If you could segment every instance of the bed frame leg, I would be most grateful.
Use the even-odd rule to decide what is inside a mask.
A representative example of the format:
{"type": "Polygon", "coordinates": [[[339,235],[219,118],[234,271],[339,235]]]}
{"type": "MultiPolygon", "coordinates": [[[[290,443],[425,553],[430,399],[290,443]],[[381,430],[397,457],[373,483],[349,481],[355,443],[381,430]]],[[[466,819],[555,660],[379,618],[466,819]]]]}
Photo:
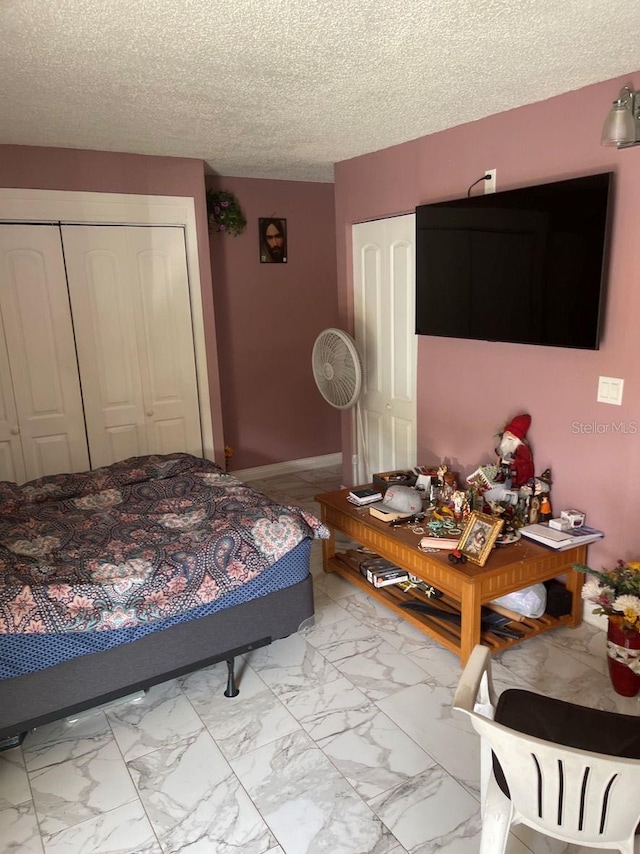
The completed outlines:
{"type": "Polygon", "coordinates": [[[235,680],[234,668],[235,658],[227,659],[228,676],[226,689],[224,693],[224,697],[234,697],[239,694],[239,690],[236,685],[235,680]]]}
{"type": "Polygon", "coordinates": [[[21,732],[15,735],[2,738],[0,738],[0,752],[14,748],[20,746],[23,742],[27,734],[26,730],[25,732],[21,732]]]}

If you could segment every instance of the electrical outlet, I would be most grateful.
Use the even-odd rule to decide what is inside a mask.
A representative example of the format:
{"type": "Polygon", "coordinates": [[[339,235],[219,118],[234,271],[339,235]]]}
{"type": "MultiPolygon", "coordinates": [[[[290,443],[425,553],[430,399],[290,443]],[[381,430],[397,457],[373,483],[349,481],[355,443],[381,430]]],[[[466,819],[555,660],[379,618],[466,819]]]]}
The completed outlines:
{"type": "Polygon", "coordinates": [[[489,179],[485,179],[484,184],[484,190],[485,194],[490,193],[496,193],[497,173],[497,169],[485,169],[485,175],[489,175],[491,177],[489,179]]]}

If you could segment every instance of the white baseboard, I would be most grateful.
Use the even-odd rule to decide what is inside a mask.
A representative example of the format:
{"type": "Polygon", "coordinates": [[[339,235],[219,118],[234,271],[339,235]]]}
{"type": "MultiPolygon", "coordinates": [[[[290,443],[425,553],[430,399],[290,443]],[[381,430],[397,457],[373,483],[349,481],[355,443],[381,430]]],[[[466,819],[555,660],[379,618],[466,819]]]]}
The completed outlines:
{"type": "Polygon", "coordinates": [[[230,470],[230,473],[242,480],[257,480],[270,477],[289,474],[307,470],[342,465],[342,453],[326,455],[288,461],[240,470],[230,470]]]}
{"type": "Polygon", "coordinates": [[[584,601],[583,606],[583,621],[606,632],[608,622],[607,617],[600,615],[595,615],[591,612],[594,606],[593,603],[584,601]]]}

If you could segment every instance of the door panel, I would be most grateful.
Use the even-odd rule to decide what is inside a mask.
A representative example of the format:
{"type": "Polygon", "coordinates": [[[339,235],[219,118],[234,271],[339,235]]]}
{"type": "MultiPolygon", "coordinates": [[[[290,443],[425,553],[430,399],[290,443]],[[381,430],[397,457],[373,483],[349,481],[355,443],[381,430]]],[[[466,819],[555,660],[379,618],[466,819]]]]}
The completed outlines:
{"type": "MultiPolygon", "coordinates": [[[[0,225],[0,307],[5,343],[0,349],[7,354],[17,420],[12,429],[18,429],[24,462],[24,476],[28,479],[61,472],[86,470],[89,465],[80,388],[66,280],[58,226],[0,225]]],[[[5,375],[5,404],[7,399],[5,375]]]]}
{"type": "Polygon", "coordinates": [[[139,253],[140,301],[139,349],[144,355],[141,364],[146,412],[149,420],[148,428],[154,436],[157,448],[175,446],[173,450],[191,445],[197,448],[201,446],[192,328],[187,277],[181,231],[173,229],[171,233],[173,252],[156,248],[139,253]]]}
{"type": "Polygon", "coordinates": [[[103,466],[120,459],[141,454],[186,451],[201,456],[202,448],[187,273],[182,229],[174,228],[63,226],[63,235],[85,403],[92,467],[103,466]]]}
{"type": "Polygon", "coordinates": [[[185,429],[185,420],[181,418],[160,420],[156,418],[153,422],[151,427],[152,431],[152,443],[154,447],[158,449],[156,453],[169,453],[177,447],[185,447],[188,440],[185,429]]]}
{"type": "Polygon", "coordinates": [[[64,226],[63,234],[74,320],[92,468],[102,467],[121,459],[147,453],[146,435],[138,352],[136,344],[135,305],[129,284],[132,278],[127,259],[119,254],[117,240],[106,246],[102,240],[102,228],[64,226]],[[82,244],[84,234],[91,246],[85,249],[82,244]]]}
{"type": "Polygon", "coordinates": [[[13,391],[9,361],[3,329],[0,325],[0,480],[21,483],[26,480],[26,474],[18,423],[18,418],[13,391]]]}
{"type": "MultiPolygon", "coordinates": [[[[121,424],[113,424],[106,426],[101,437],[103,443],[99,450],[103,457],[95,457],[99,460],[117,461],[127,459],[131,457],[146,455],[147,449],[146,436],[139,423],[125,423],[121,424]]],[[[95,463],[93,467],[110,464],[109,462],[95,463]]]]}
{"type": "Polygon", "coordinates": [[[417,346],[414,332],[415,278],[415,216],[409,215],[355,225],[353,233],[355,338],[364,362],[362,395],[358,404],[364,432],[364,447],[358,449],[359,470],[358,480],[365,483],[374,472],[408,468],[416,464],[416,401],[415,397],[417,346]]]}

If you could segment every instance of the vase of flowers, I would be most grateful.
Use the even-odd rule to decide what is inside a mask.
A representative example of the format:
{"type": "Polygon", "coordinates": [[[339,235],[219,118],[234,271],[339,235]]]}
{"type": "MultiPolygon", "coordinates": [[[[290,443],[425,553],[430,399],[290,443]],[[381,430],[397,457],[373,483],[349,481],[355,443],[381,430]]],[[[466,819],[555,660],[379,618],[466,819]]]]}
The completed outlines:
{"type": "Polygon", "coordinates": [[[609,674],[615,691],[624,696],[636,696],[640,690],[640,561],[626,562],[619,560],[613,569],[598,572],[584,565],[574,565],[575,569],[590,576],[582,587],[582,598],[595,604],[594,613],[608,616],[607,649],[609,674]]]}
{"type": "Polygon", "coordinates": [[[237,236],[243,232],[246,225],[246,219],[234,194],[226,191],[216,191],[209,189],[206,193],[206,200],[209,225],[209,230],[237,236]]]}

